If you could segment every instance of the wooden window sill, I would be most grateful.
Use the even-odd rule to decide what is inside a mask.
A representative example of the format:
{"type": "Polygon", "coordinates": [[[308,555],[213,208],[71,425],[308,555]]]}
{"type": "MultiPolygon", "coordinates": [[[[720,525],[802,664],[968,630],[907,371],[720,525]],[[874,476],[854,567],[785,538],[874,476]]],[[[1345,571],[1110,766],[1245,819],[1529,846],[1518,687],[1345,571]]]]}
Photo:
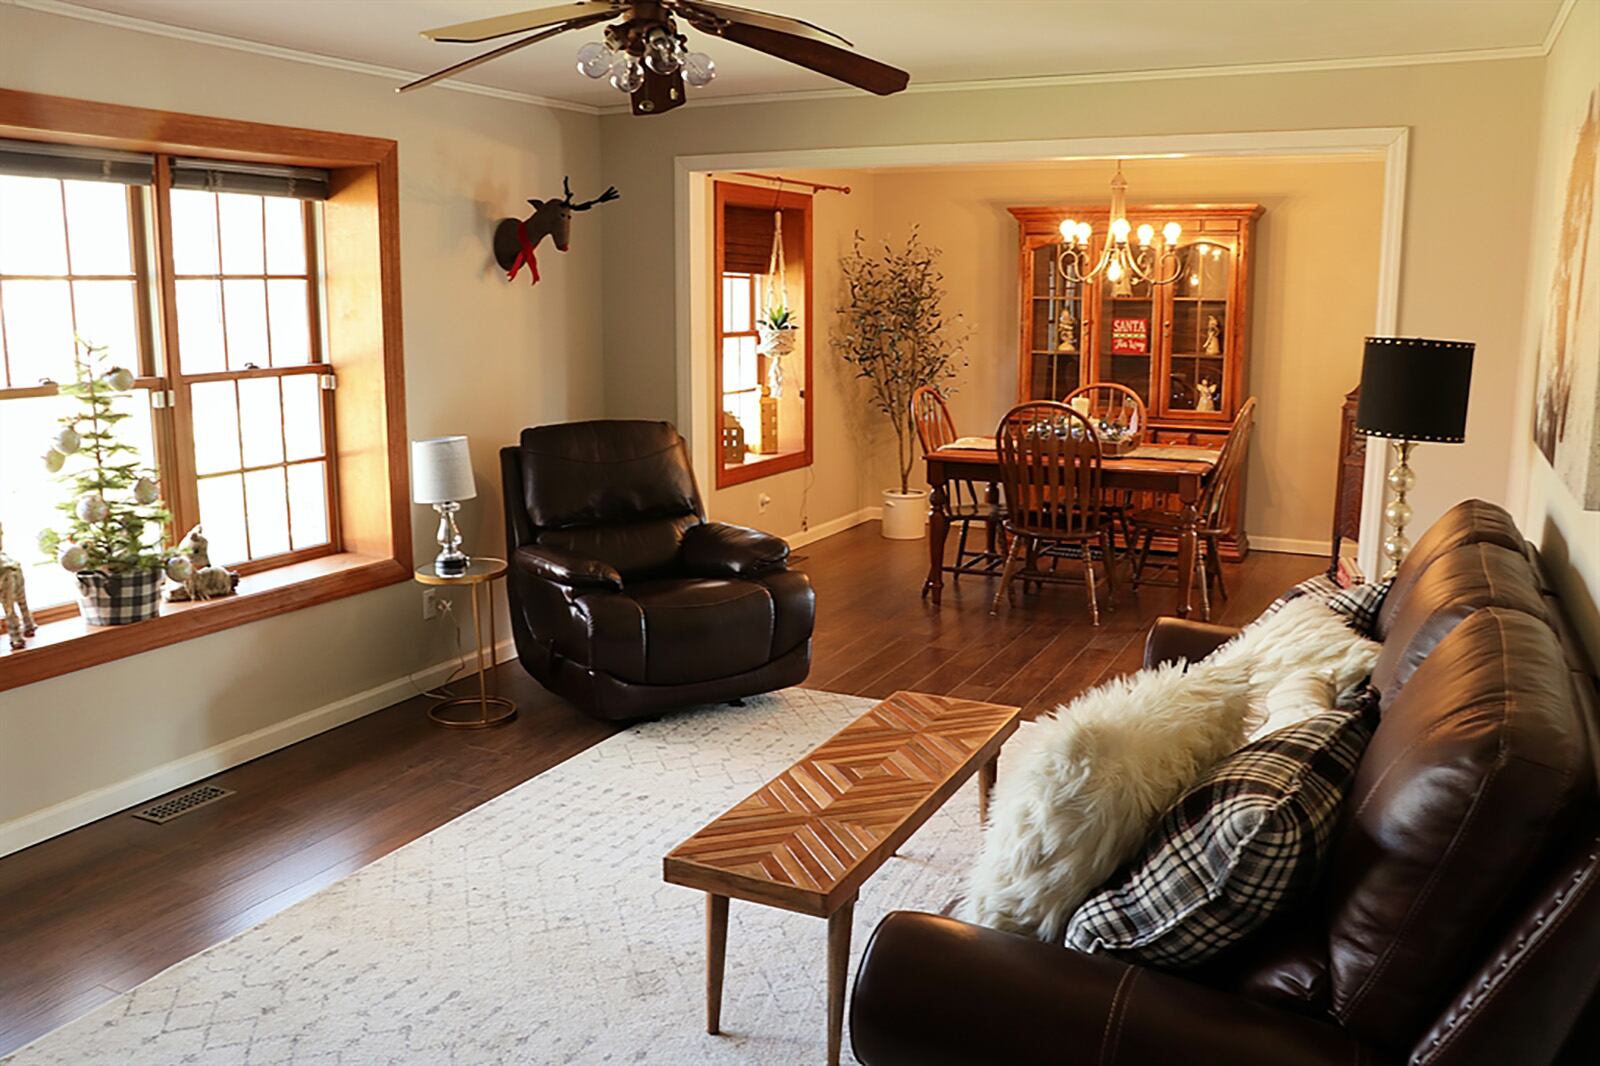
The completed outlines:
{"type": "Polygon", "coordinates": [[[139,623],[117,626],[89,626],[78,615],[41,625],[25,649],[11,651],[8,640],[0,636],[0,692],[280,614],[409,580],[411,572],[397,560],[341,552],[242,577],[236,595],[197,603],[163,603],[159,617],[139,623]]]}
{"type": "Polygon", "coordinates": [[[810,448],[749,458],[742,464],[720,466],[717,471],[717,488],[722,488],[809,466],[812,461],[810,448]]]}

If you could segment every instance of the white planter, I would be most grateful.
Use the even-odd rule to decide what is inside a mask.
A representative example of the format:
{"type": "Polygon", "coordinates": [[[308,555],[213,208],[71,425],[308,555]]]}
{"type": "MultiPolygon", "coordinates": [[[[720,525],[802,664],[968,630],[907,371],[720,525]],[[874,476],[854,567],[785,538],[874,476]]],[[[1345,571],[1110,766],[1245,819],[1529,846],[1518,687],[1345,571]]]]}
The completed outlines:
{"type": "Polygon", "coordinates": [[[915,540],[923,537],[929,513],[928,490],[913,490],[903,493],[897,490],[884,490],[882,510],[882,536],[889,539],[915,540]]]}

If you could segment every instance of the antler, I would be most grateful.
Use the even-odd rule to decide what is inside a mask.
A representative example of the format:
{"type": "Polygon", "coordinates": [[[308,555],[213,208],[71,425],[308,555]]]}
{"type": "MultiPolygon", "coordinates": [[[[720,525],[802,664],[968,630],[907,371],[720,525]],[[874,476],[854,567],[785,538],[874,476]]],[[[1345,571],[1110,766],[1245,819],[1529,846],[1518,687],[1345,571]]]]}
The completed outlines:
{"type": "Polygon", "coordinates": [[[564,193],[564,201],[573,211],[585,211],[594,205],[610,202],[620,198],[620,194],[614,186],[610,186],[597,198],[579,203],[574,203],[568,179],[564,177],[563,183],[564,193]]]}

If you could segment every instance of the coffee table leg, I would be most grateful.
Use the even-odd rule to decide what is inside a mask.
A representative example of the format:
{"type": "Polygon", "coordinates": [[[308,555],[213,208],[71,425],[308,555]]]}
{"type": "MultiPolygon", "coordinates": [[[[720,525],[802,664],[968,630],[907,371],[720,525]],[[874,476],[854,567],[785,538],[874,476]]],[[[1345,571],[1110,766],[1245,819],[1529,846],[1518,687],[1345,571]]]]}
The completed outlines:
{"type": "Polygon", "coordinates": [[[725,896],[707,893],[706,931],[707,953],[706,990],[706,1022],[708,1034],[717,1035],[720,1031],[720,1014],[725,964],[729,898],[725,896]]]}
{"type": "Polygon", "coordinates": [[[828,918],[828,1066],[838,1066],[840,1061],[854,900],[853,896],[828,918]]]}
{"type": "Polygon", "coordinates": [[[994,758],[979,766],[979,787],[980,791],[979,800],[980,823],[986,824],[992,792],[997,778],[998,754],[994,758]]]}

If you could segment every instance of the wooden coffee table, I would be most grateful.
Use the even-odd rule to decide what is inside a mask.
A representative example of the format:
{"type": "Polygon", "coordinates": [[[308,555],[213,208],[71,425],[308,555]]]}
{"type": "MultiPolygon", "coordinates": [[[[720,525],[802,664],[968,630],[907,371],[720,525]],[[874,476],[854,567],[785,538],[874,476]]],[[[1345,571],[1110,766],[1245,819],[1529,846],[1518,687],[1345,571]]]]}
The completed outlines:
{"type": "Polygon", "coordinates": [[[980,815],[985,816],[1001,746],[1018,729],[1019,708],[910,692],[896,692],[756,792],[673,849],[664,859],[664,880],[707,892],[707,1033],[718,1034],[730,897],[828,919],[828,1064],[839,1063],[853,906],[862,884],[976,771],[980,778],[980,815]]]}

